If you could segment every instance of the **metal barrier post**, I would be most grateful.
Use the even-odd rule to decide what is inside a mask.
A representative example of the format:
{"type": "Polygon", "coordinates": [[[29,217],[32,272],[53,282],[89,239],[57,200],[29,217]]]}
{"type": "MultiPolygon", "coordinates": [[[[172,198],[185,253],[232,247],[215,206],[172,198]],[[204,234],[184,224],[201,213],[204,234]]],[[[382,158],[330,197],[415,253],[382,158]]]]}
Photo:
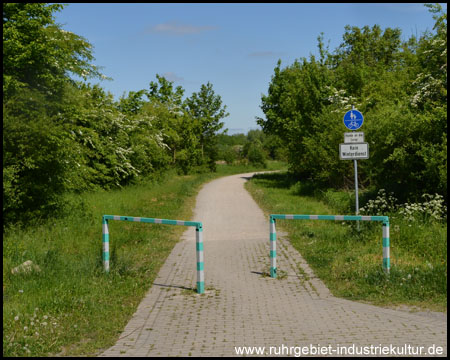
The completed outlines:
{"type": "Polygon", "coordinates": [[[104,268],[106,272],[109,272],[109,234],[108,221],[104,216],[102,219],[102,249],[103,247],[102,256],[103,260],[104,268]]]}
{"type": "Polygon", "coordinates": [[[382,239],[383,251],[383,260],[382,265],[385,273],[389,275],[390,269],[390,249],[389,226],[389,218],[386,216],[359,216],[337,215],[304,215],[270,214],[270,253],[271,265],[270,272],[272,278],[276,278],[276,239],[275,220],[278,219],[305,220],[324,220],[347,221],[347,220],[354,221],[379,221],[383,223],[382,239]]]}
{"type": "Polygon", "coordinates": [[[271,260],[270,269],[270,275],[272,278],[276,278],[277,274],[276,259],[276,225],[275,220],[271,215],[270,220],[270,262],[271,260]]]}
{"type": "Polygon", "coordinates": [[[109,237],[108,220],[128,221],[160,224],[190,226],[196,227],[196,246],[197,268],[197,291],[199,294],[203,294],[205,290],[204,279],[204,260],[203,247],[202,224],[201,222],[184,221],[163,219],[123,216],[104,215],[102,219],[102,230],[103,252],[103,259],[105,271],[109,272],[109,237]]]}
{"type": "Polygon", "coordinates": [[[387,221],[383,221],[383,229],[382,233],[383,241],[383,268],[386,273],[389,274],[390,270],[390,242],[389,225],[389,221],[387,217],[387,221]]]}
{"type": "Polygon", "coordinates": [[[205,289],[204,278],[204,264],[203,241],[203,236],[202,223],[196,226],[196,247],[197,269],[197,292],[200,294],[204,293],[205,289]]]}

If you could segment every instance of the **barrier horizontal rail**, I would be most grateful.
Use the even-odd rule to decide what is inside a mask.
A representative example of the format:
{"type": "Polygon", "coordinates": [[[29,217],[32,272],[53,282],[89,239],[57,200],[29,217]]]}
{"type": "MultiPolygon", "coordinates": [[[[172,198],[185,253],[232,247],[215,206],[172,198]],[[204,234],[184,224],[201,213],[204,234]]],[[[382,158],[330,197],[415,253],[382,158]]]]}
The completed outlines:
{"type": "Polygon", "coordinates": [[[124,221],[138,222],[160,224],[170,225],[191,226],[196,228],[196,248],[197,270],[197,293],[203,294],[205,290],[204,279],[204,264],[203,231],[203,227],[201,222],[186,221],[178,220],[164,219],[140,217],[109,215],[103,215],[102,220],[102,238],[103,248],[102,257],[105,271],[109,273],[109,231],[108,222],[109,220],[124,221]]]}
{"type": "Polygon", "coordinates": [[[270,275],[272,278],[276,278],[277,271],[276,260],[276,219],[287,220],[323,220],[346,221],[377,221],[382,222],[383,227],[382,232],[383,260],[383,269],[388,275],[390,270],[390,249],[389,226],[389,220],[388,216],[371,216],[349,215],[306,215],[284,214],[270,214],[270,257],[271,261],[270,270],[270,275]]]}
{"type": "Polygon", "coordinates": [[[305,220],[329,220],[342,221],[346,220],[355,221],[377,221],[389,223],[389,220],[387,216],[377,216],[343,215],[300,215],[278,214],[273,214],[269,215],[275,219],[282,219],[305,220]]]}

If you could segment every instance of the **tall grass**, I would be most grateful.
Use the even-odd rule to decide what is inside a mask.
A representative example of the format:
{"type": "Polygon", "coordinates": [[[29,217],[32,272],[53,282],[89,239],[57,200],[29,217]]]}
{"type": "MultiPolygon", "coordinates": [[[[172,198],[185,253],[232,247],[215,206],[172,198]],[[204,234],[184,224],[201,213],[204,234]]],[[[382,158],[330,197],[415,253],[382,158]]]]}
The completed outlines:
{"type": "MultiPolygon", "coordinates": [[[[447,226],[445,222],[433,221],[421,221],[411,222],[396,213],[390,214],[391,266],[390,276],[385,276],[382,269],[382,227],[380,223],[360,222],[360,231],[357,230],[355,222],[335,222],[331,221],[279,220],[276,225],[286,231],[292,244],[302,255],[335,296],[389,306],[403,304],[438,311],[446,311],[447,305],[447,226]]],[[[318,191],[309,184],[297,182],[284,173],[258,175],[245,185],[255,199],[267,213],[337,215],[355,214],[350,194],[336,191],[318,191]]]]}
{"type": "MultiPolygon", "coordinates": [[[[67,201],[72,207],[72,211],[65,217],[58,219],[49,219],[43,224],[24,229],[10,228],[4,232],[3,245],[3,356],[96,355],[103,349],[113,345],[157,275],[158,271],[186,228],[166,225],[123,222],[110,222],[110,231],[112,238],[110,244],[110,274],[104,273],[102,264],[101,219],[103,214],[164,218],[184,220],[191,219],[196,195],[202,184],[216,177],[237,173],[260,170],[254,167],[218,165],[218,173],[209,173],[179,176],[172,172],[167,174],[157,182],[149,181],[114,191],[100,191],[76,196],[68,194],[67,201]],[[12,274],[10,270],[29,259],[41,269],[30,273],[12,274]]],[[[270,163],[270,169],[279,168],[280,164],[270,163]]]]}

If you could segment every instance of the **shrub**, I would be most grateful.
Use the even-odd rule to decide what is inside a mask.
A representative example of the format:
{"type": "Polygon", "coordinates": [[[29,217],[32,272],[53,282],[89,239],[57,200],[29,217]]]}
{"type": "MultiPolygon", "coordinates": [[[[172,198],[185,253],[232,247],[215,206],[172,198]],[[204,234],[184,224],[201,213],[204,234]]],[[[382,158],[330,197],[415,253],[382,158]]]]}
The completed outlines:
{"type": "Polygon", "coordinates": [[[425,222],[430,221],[439,221],[446,220],[447,214],[447,208],[444,204],[444,200],[442,196],[438,194],[433,195],[427,194],[423,194],[422,198],[426,199],[426,201],[419,203],[406,203],[399,209],[399,213],[408,221],[421,221],[425,222]]]}
{"type": "Polygon", "coordinates": [[[227,150],[224,151],[223,156],[223,157],[227,164],[233,164],[233,162],[237,159],[237,155],[235,150],[231,147],[228,147],[227,150]]]}
{"type": "Polygon", "coordinates": [[[396,212],[398,208],[397,200],[392,192],[387,196],[385,189],[380,189],[375,200],[369,200],[365,206],[359,209],[361,214],[372,215],[384,215],[396,212]]]}
{"type": "Polygon", "coordinates": [[[60,127],[54,123],[52,119],[47,113],[42,97],[37,91],[24,90],[16,97],[12,98],[4,104],[3,111],[4,122],[3,127],[3,201],[4,223],[21,221],[26,222],[33,217],[45,217],[62,206],[61,196],[65,190],[65,180],[70,165],[67,160],[70,149],[67,137],[65,137],[60,127]]]}
{"type": "Polygon", "coordinates": [[[433,221],[442,221],[447,219],[447,207],[445,206],[444,199],[441,195],[437,194],[433,195],[427,194],[423,194],[422,197],[426,201],[421,202],[398,204],[396,199],[391,192],[388,197],[384,189],[380,189],[375,200],[369,200],[365,206],[360,208],[361,214],[376,215],[397,214],[409,222],[414,221],[426,222],[433,221]]]}
{"type": "Polygon", "coordinates": [[[265,168],[267,166],[266,161],[266,157],[264,151],[260,142],[259,141],[255,141],[250,144],[247,156],[250,163],[254,165],[261,165],[265,168]]]}

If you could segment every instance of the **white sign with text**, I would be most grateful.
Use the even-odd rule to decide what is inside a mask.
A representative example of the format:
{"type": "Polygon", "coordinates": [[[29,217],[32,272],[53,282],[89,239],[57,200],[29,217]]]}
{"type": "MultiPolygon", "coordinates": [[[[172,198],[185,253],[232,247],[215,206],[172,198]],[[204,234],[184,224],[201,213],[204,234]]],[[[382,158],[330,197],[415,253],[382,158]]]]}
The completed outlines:
{"type": "Polygon", "coordinates": [[[341,160],[347,160],[368,159],[369,157],[369,148],[368,143],[357,143],[347,144],[343,143],[345,144],[339,144],[339,155],[341,160]]]}
{"type": "Polygon", "coordinates": [[[347,132],[345,133],[344,134],[344,143],[364,143],[364,132],[347,132]]]}

